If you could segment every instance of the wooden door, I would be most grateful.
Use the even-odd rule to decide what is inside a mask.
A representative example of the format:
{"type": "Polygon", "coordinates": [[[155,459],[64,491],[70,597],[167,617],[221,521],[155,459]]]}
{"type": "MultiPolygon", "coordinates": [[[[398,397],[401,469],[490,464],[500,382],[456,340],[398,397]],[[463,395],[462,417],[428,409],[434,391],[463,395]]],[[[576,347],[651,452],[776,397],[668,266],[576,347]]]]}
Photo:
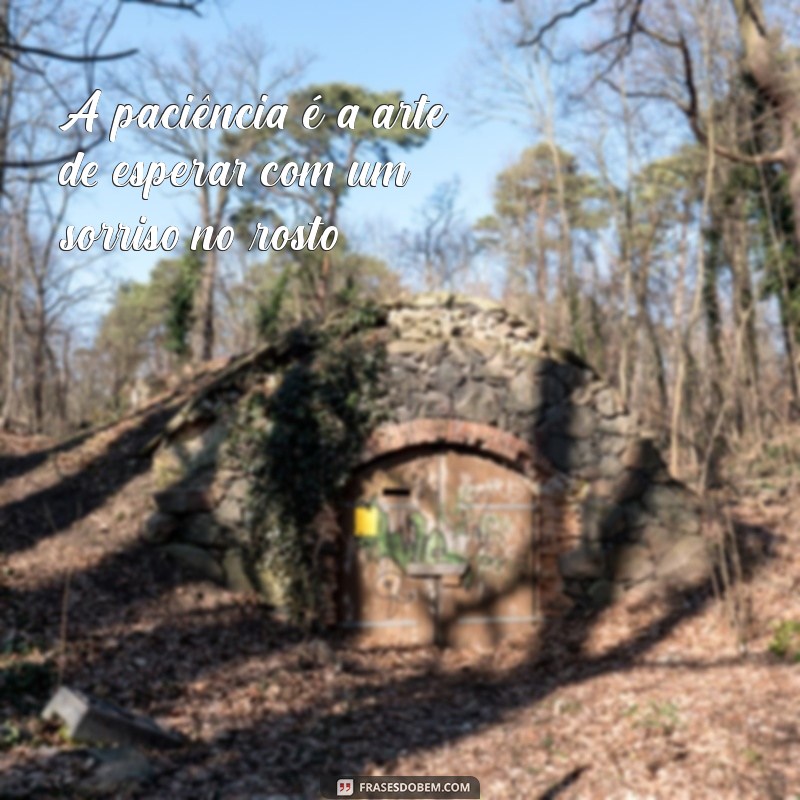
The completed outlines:
{"type": "Polygon", "coordinates": [[[490,645],[510,633],[528,633],[540,617],[540,551],[541,517],[538,487],[527,478],[487,457],[454,449],[428,450],[388,457],[363,470],[354,480],[343,511],[346,548],[342,566],[339,619],[345,628],[357,631],[367,643],[392,645],[440,643],[490,645]]]}

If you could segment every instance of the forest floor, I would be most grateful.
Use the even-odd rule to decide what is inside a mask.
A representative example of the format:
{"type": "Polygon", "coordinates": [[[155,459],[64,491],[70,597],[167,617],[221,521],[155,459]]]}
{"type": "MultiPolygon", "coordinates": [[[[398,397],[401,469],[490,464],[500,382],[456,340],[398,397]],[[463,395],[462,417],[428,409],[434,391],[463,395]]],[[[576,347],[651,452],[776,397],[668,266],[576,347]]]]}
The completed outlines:
{"type": "Polygon", "coordinates": [[[416,649],[359,651],[336,639],[312,639],[274,618],[256,598],[239,596],[183,574],[140,534],[151,508],[149,458],[142,450],[175,410],[181,398],[166,399],[111,427],[60,444],[9,437],[0,440],[0,798],[124,796],[151,798],[317,798],[319,774],[426,775],[470,774],[480,778],[483,798],[671,798],[800,798],[800,664],[778,653],[790,623],[800,621],[800,478],[795,454],[780,450],[736,475],[738,489],[718,499],[743,544],[746,577],[723,595],[709,591],[642,605],[622,604],[575,630],[550,629],[547,649],[507,641],[490,651],[416,649]],[[153,717],[190,740],[178,750],[114,753],[65,741],[58,727],[38,717],[59,682],[153,717]]]}

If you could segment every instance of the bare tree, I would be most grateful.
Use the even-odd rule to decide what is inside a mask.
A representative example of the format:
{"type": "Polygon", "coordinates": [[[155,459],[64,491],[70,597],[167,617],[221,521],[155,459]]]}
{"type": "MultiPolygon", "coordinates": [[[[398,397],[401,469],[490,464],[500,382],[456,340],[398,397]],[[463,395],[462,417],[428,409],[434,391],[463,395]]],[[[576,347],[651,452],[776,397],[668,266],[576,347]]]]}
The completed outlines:
{"type": "MultiPolygon", "coordinates": [[[[306,59],[298,58],[289,62],[267,64],[273,52],[262,43],[240,32],[228,46],[216,49],[214,54],[204,53],[195,43],[184,41],[176,59],[168,60],[149,55],[141,58],[138,64],[138,79],[118,82],[127,95],[142,103],[156,101],[173,102],[181,100],[191,93],[199,100],[207,93],[235,106],[254,102],[268,88],[273,100],[296,80],[306,66],[306,59]]],[[[248,137],[224,136],[224,131],[188,129],[141,131],[151,144],[168,155],[189,163],[196,159],[209,166],[216,160],[231,161],[246,154],[248,137]]],[[[219,269],[219,251],[215,247],[203,252],[204,262],[193,303],[193,322],[190,335],[190,351],[195,362],[212,358],[214,348],[215,294],[219,269]]],[[[217,232],[227,220],[234,183],[214,186],[205,181],[195,192],[198,204],[196,223],[217,232]]]]}
{"type": "Polygon", "coordinates": [[[399,237],[400,260],[405,263],[405,269],[421,282],[427,290],[452,289],[468,275],[480,247],[471,228],[467,223],[458,205],[460,186],[458,179],[454,179],[437,187],[421,210],[419,216],[420,222],[418,228],[403,231],[399,237]]]}
{"type": "Polygon", "coordinates": [[[136,48],[110,52],[103,50],[109,35],[118,22],[125,6],[138,5],[183,11],[198,14],[204,0],[117,0],[113,2],[87,2],[71,3],[67,0],[0,0],[0,98],[3,102],[0,112],[0,195],[3,189],[3,174],[10,169],[29,169],[54,165],[74,157],[78,151],[87,151],[101,143],[106,136],[101,127],[91,141],[80,140],[70,149],[20,157],[8,152],[10,136],[10,111],[12,103],[14,74],[20,72],[38,75],[56,99],[64,100],[52,73],[53,66],[59,63],[81,67],[87,89],[91,92],[97,65],[124,59],[137,54],[136,48]],[[64,23],[67,18],[74,17],[77,12],[79,22],[64,23]]]}
{"type": "MultiPolygon", "coordinates": [[[[120,19],[125,5],[141,5],[197,13],[203,0],[117,0],[113,2],[78,2],[74,0],[0,0],[0,356],[4,365],[0,379],[0,426],[9,424],[21,395],[30,390],[32,414],[38,429],[44,424],[46,384],[53,374],[64,375],[63,347],[57,346],[56,338],[66,342],[67,330],[61,327],[68,308],[85,294],[86,284],[76,290],[77,265],[69,266],[54,249],[56,234],[68,201],[68,194],[45,192],[44,181],[51,181],[53,166],[100,144],[106,134],[96,128],[91,137],[81,133],[77,125],[65,134],[55,127],[95,85],[97,67],[135,54],[133,49],[111,52],[104,49],[108,36],[120,19]]],[[[68,384],[63,379],[59,391],[63,395],[68,384]]],[[[67,409],[64,397],[59,408],[67,409]]]]}
{"type": "MultiPolygon", "coordinates": [[[[597,59],[597,71],[592,80],[614,87],[615,70],[628,64],[635,70],[638,87],[635,96],[671,103],[684,114],[696,138],[720,156],[736,162],[753,165],[780,164],[786,171],[794,212],[795,243],[800,247],[800,64],[791,55],[781,38],[780,23],[771,25],[766,16],[763,0],[719,0],[694,6],[691,2],[654,3],[650,0],[582,0],[566,4],[543,23],[528,18],[527,30],[518,38],[519,47],[547,47],[548,39],[561,24],[593,8],[599,11],[597,17],[602,34],[582,47],[582,54],[597,59]],[[738,52],[738,74],[751,80],[774,118],[779,135],[774,145],[752,153],[718,141],[709,122],[720,73],[715,62],[725,50],[738,52]],[[652,69],[654,65],[672,64],[674,68],[666,72],[652,69]],[[724,36],[730,30],[735,34],[735,41],[725,41],[724,36]],[[704,24],[697,25],[701,14],[704,24]]],[[[722,91],[729,91],[730,85],[723,74],[722,91]]]]}

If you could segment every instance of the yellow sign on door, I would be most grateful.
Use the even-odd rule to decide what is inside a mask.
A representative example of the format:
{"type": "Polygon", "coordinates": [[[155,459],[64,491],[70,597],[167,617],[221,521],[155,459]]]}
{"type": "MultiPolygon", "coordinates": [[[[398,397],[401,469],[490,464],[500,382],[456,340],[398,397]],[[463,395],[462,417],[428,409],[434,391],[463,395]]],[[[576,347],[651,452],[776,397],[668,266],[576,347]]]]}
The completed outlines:
{"type": "Polygon", "coordinates": [[[355,536],[362,537],[372,537],[378,535],[379,527],[379,517],[380,511],[377,506],[357,506],[355,510],[354,530],[355,536]]]}

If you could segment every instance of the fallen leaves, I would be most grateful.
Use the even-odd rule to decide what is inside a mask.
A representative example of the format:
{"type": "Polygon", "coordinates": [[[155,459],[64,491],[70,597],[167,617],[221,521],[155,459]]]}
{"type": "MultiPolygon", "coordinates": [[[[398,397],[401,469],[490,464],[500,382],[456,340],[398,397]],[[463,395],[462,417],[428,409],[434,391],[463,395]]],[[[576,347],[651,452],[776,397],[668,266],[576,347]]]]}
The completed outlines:
{"type": "Polygon", "coordinates": [[[799,619],[800,538],[790,524],[800,510],[800,498],[783,498],[796,512],[743,499],[734,511],[752,524],[770,528],[775,556],[747,588],[754,608],[748,635],[749,655],[742,656],[722,604],[712,602],[637,649],[631,645],[666,613],[657,605],[612,609],[591,629],[579,655],[563,652],[545,665],[521,643],[504,642],[492,651],[440,651],[430,648],[358,651],[343,641],[310,639],[273,617],[257,599],[238,597],[209,585],[190,582],[138,538],[151,490],[148,474],[129,461],[154,430],[127,438],[118,466],[111,460],[100,485],[90,465],[99,454],[113,452],[125,430],[110,429],[58,463],[88,498],[102,485],[114,491],[51,535],[42,535],[36,509],[19,502],[56,484],[54,466],[44,461],[2,485],[0,503],[17,504],[15,541],[31,543],[0,556],[0,675],[33,682],[24,692],[0,690],[0,733],[8,742],[0,751],[0,797],[69,796],[91,788],[103,761],[62,741],[57,730],[40,724],[36,716],[47,694],[36,688],[37,667],[58,661],[64,574],[71,574],[65,645],[65,680],[74,685],[151,716],[189,737],[192,744],[172,754],[144,754],[148,765],[132,760],[143,779],[132,795],[153,798],[314,797],[320,773],[341,769],[364,774],[473,774],[480,778],[485,797],[625,798],[786,797],[800,785],[799,668],[768,654],[774,620],[799,619]]]}

